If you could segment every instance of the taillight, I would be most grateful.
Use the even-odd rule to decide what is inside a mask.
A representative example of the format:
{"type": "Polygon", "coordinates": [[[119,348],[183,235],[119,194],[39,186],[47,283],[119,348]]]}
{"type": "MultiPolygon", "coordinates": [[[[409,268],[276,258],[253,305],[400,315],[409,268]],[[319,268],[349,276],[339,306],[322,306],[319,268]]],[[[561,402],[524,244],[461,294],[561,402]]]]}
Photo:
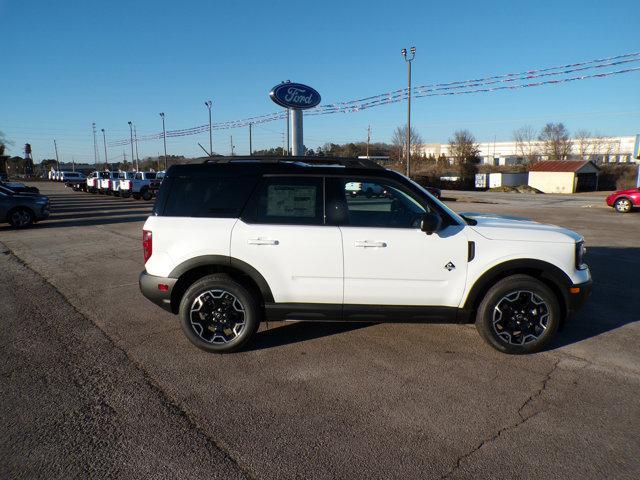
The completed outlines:
{"type": "Polygon", "coordinates": [[[143,234],[142,239],[143,248],[144,262],[146,263],[152,254],[152,232],[147,230],[143,230],[143,234]]]}

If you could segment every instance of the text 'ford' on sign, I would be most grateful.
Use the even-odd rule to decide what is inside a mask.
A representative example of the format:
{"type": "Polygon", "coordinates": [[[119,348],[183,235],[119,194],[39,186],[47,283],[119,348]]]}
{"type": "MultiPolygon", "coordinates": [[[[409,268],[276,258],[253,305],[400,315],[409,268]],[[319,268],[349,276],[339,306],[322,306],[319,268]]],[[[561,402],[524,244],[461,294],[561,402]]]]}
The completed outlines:
{"type": "Polygon", "coordinates": [[[269,95],[275,103],[286,108],[299,109],[306,109],[315,107],[321,102],[321,95],[314,89],[306,85],[295,83],[282,83],[272,88],[269,95]]]}

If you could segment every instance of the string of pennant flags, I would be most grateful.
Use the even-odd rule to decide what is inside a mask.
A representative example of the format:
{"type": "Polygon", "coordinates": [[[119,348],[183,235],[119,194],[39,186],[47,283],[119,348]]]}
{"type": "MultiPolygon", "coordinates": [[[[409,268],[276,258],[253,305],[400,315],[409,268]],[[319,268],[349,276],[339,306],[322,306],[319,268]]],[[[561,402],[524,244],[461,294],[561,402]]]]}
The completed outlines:
{"type": "MultiPolygon", "coordinates": [[[[640,52],[556,66],[467,80],[443,83],[438,83],[416,86],[411,89],[411,98],[419,98],[475,94],[529,88],[573,82],[590,79],[604,78],[639,71],[640,67],[632,67],[611,71],[571,76],[566,76],[574,73],[597,69],[614,67],[640,61],[640,52]]],[[[409,95],[409,89],[405,88],[368,97],[323,105],[305,111],[305,116],[315,116],[339,113],[352,113],[376,107],[406,101],[409,95]]],[[[286,117],[286,111],[279,111],[262,115],[211,124],[212,130],[226,130],[282,120],[286,117]]],[[[209,124],[189,128],[166,131],[166,138],[196,135],[209,131],[209,124]]],[[[159,140],[163,138],[163,132],[153,134],[138,136],[137,141],[159,140]]],[[[130,138],[109,142],[111,147],[129,145],[130,138]]]]}

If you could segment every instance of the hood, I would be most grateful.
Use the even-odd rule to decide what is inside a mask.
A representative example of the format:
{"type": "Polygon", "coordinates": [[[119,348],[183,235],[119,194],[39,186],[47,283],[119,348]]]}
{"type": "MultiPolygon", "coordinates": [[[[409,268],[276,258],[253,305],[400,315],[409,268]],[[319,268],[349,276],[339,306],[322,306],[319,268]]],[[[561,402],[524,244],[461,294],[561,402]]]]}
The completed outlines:
{"type": "Polygon", "coordinates": [[[625,190],[617,191],[610,195],[611,196],[615,196],[623,194],[631,194],[638,193],[640,190],[639,188],[633,188],[625,190]]]}
{"type": "Polygon", "coordinates": [[[583,240],[582,236],[568,229],[548,224],[539,223],[523,217],[505,216],[492,214],[470,213],[462,213],[466,217],[471,218],[478,223],[469,227],[484,237],[493,240],[520,241],[554,243],[573,243],[583,240]]]}

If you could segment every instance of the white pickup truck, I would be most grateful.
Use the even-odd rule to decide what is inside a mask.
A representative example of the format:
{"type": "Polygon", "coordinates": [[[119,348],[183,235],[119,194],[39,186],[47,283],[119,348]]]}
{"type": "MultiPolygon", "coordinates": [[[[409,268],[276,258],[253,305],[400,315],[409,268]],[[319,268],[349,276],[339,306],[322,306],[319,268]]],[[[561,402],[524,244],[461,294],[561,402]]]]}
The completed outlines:
{"type": "Polygon", "coordinates": [[[133,196],[133,198],[138,199],[151,200],[158,189],[162,180],[158,178],[159,173],[155,172],[136,172],[132,179],[124,179],[120,181],[120,190],[123,197],[133,196]]]}
{"type": "Polygon", "coordinates": [[[119,172],[117,179],[111,180],[109,185],[109,194],[116,196],[128,196],[128,194],[122,192],[121,187],[121,181],[126,180],[133,179],[136,172],[130,171],[132,172],[119,172]]]}
{"type": "Polygon", "coordinates": [[[98,193],[103,194],[112,195],[111,186],[113,182],[118,181],[118,177],[120,172],[114,171],[107,172],[102,172],[107,174],[101,177],[98,183],[98,193]]]}
{"type": "Polygon", "coordinates": [[[100,187],[100,183],[101,179],[105,178],[109,178],[110,172],[106,171],[94,171],[87,177],[86,182],[86,189],[89,193],[93,193],[93,194],[97,193],[100,187]]]}

